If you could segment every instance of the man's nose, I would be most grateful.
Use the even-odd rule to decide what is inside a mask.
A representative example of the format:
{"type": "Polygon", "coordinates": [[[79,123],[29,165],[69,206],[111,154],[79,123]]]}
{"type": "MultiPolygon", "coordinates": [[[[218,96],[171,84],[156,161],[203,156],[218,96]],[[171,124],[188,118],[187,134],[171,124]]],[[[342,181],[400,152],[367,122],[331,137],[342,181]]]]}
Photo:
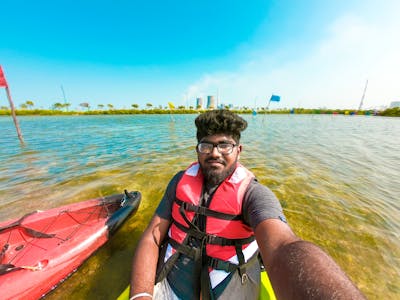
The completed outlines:
{"type": "Polygon", "coordinates": [[[214,146],[211,153],[209,153],[213,156],[220,156],[221,155],[219,151],[218,150],[217,146],[214,146]]]}

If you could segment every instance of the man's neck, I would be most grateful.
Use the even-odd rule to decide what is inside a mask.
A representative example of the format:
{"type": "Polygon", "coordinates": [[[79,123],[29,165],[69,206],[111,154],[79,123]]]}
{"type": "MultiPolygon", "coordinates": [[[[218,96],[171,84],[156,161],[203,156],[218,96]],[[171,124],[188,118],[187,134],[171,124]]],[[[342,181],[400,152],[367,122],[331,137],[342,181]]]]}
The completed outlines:
{"type": "Polygon", "coordinates": [[[212,183],[206,182],[204,183],[204,187],[205,191],[207,191],[209,193],[213,191],[219,186],[222,181],[219,183],[212,183]]]}

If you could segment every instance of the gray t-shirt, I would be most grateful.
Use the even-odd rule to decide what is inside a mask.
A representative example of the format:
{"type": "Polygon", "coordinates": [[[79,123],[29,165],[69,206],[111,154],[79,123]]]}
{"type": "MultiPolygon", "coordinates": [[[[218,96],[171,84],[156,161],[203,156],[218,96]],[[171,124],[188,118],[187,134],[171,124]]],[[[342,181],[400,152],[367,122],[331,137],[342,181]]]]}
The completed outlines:
{"type": "MultiPolygon", "coordinates": [[[[255,179],[254,179],[248,187],[243,200],[242,212],[244,223],[250,226],[254,230],[259,223],[267,219],[279,219],[286,222],[286,219],[284,215],[279,201],[270,189],[261,184],[255,179]]],[[[155,213],[160,217],[168,220],[172,220],[171,214],[173,202],[175,198],[177,184],[183,174],[182,170],[172,178],[160,203],[155,213]]],[[[207,194],[212,194],[213,191],[206,191],[207,194]]]]}

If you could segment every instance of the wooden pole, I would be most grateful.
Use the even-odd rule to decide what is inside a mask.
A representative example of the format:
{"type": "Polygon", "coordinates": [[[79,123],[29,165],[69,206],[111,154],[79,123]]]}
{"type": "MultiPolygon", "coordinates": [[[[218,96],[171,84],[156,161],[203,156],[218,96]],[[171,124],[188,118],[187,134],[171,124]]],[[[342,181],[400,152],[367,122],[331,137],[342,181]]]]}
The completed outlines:
{"type": "Polygon", "coordinates": [[[19,127],[18,121],[16,115],[14,105],[11,96],[8,86],[5,87],[7,95],[11,110],[11,112],[16,129],[17,133],[19,139],[21,144],[24,144],[24,142],[21,131],[19,127]]]}

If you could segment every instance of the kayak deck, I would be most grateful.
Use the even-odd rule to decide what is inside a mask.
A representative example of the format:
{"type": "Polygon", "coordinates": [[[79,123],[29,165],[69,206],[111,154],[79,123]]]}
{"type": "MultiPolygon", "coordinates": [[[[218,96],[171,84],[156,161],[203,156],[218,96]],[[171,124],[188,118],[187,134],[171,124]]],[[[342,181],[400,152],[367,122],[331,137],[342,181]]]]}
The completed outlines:
{"type": "Polygon", "coordinates": [[[115,195],[86,201],[48,210],[43,212],[36,212],[28,214],[17,220],[1,223],[0,228],[0,287],[2,299],[36,299],[47,293],[63,279],[76,270],[88,257],[108,240],[110,235],[119,227],[126,218],[138,208],[141,196],[139,192],[131,192],[127,198],[124,194],[115,195]]]}

